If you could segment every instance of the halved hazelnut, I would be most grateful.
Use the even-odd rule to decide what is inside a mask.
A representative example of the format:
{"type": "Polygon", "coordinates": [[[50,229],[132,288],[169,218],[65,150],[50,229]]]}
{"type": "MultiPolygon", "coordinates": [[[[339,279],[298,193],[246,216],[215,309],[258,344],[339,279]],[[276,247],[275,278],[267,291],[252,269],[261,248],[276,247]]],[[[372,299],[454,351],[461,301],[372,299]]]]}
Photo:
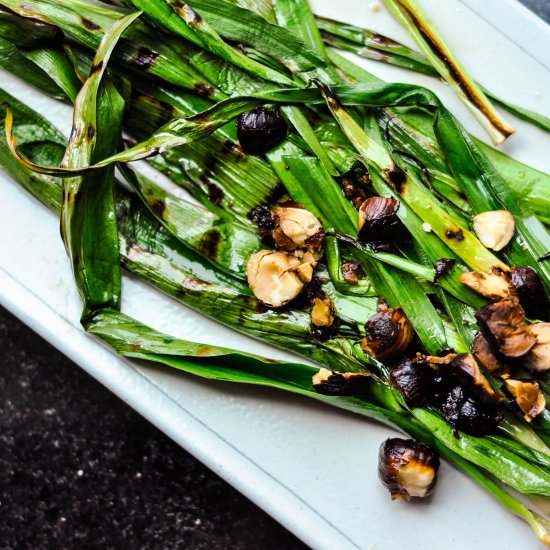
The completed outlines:
{"type": "Polygon", "coordinates": [[[409,439],[393,438],[385,441],[380,448],[378,466],[379,477],[385,487],[389,490],[392,500],[397,499],[409,500],[414,497],[419,498],[425,498],[431,494],[436,483],[438,469],[440,464],[438,454],[425,444],[409,439]]]}
{"type": "Polygon", "coordinates": [[[410,322],[401,308],[390,309],[374,314],[365,325],[365,337],[361,342],[362,349],[377,359],[382,360],[401,355],[405,351],[412,341],[414,334],[414,330],[410,322]]]}
{"type": "Polygon", "coordinates": [[[506,388],[514,398],[521,410],[524,414],[525,420],[529,422],[544,410],[546,405],[546,401],[538,383],[527,381],[511,379],[506,379],[505,384],[506,388]]]}
{"type": "Polygon", "coordinates": [[[262,250],[251,257],[247,265],[247,275],[249,285],[255,296],[263,303],[274,308],[280,307],[297,297],[302,290],[304,285],[295,271],[301,264],[300,260],[283,252],[275,252],[268,250],[262,250]]]}
{"type": "Polygon", "coordinates": [[[550,370],[550,323],[536,323],[529,326],[529,331],[532,336],[536,338],[536,344],[525,357],[524,364],[529,370],[536,372],[542,372],[550,370]]]}
{"type": "Polygon", "coordinates": [[[487,248],[497,251],[502,250],[510,241],[514,235],[515,227],[514,219],[511,213],[505,210],[497,210],[480,213],[473,218],[473,228],[481,243],[487,248]]]}
{"type": "Polygon", "coordinates": [[[524,312],[517,299],[509,299],[491,303],[478,310],[475,315],[483,334],[491,346],[493,350],[508,358],[518,358],[526,355],[537,343],[537,339],[525,322],[524,312]]]}
{"type": "Polygon", "coordinates": [[[294,207],[284,207],[276,207],[273,212],[275,224],[273,234],[276,247],[285,250],[294,250],[297,248],[318,248],[320,243],[307,243],[317,235],[322,235],[323,230],[321,223],[312,213],[305,209],[294,207]]]}
{"type": "Polygon", "coordinates": [[[502,272],[496,270],[489,274],[478,272],[465,272],[460,276],[459,281],[478,293],[486,297],[491,300],[496,300],[504,298],[508,298],[515,293],[508,279],[502,272]]]}
{"type": "Polygon", "coordinates": [[[475,338],[472,344],[472,352],[480,363],[491,373],[500,376],[509,372],[512,368],[512,366],[499,358],[494,354],[488,341],[481,333],[478,333],[475,338]]]}

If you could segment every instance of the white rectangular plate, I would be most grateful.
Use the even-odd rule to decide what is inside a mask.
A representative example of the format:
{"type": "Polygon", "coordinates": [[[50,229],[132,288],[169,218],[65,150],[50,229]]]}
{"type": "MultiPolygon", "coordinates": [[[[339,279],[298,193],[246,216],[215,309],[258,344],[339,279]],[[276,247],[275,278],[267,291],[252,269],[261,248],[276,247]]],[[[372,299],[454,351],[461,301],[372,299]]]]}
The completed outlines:
{"type": "MultiPolygon", "coordinates": [[[[203,381],[168,369],[139,365],[119,358],[82,332],[79,323],[80,305],[58,229],[58,219],[0,173],[0,302],[175,440],[314,548],[329,550],[355,548],[386,550],[405,547],[456,550],[467,548],[537,548],[532,531],[501,508],[467,478],[443,463],[435,496],[427,503],[413,504],[392,501],[377,479],[376,464],[378,445],[394,432],[369,421],[278,391],[203,381]]],[[[425,8],[473,76],[500,96],[550,116],[550,75],[547,55],[550,48],[550,28],[512,0],[421,0],[425,8]]],[[[123,310],[159,329],[187,339],[235,347],[273,357],[292,356],[235,333],[166,298],[132,278],[125,276],[123,310]]],[[[371,2],[360,0],[316,0],[312,3],[317,13],[365,26],[410,44],[408,37],[385,10],[374,11],[371,2]]],[[[519,132],[503,148],[508,154],[549,172],[548,135],[511,117],[519,132]]],[[[372,62],[363,62],[368,69],[387,80],[412,82],[431,86],[474,134],[484,137],[464,107],[444,86],[429,78],[372,62]]],[[[66,133],[70,127],[70,109],[37,93],[3,72],[2,85],[56,123],[66,133]]]]}

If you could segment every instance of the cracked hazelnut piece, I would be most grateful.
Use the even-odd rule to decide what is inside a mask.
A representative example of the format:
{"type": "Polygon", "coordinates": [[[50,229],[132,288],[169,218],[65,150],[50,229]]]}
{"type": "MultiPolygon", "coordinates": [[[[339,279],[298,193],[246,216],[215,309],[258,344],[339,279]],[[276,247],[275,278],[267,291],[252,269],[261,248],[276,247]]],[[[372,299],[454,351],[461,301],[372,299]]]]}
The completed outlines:
{"type": "Polygon", "coordinates": [[[487,248],[497,251],[502,250],[510,241],[514,235],[515,227],[514,219],[511,213],[505,210],[497,210],[480,213],[473,218],[473,228],[481,243],[487,248]]]}
{"type": "Polygon", "coordinates": [[[533,372],[544,372],[550,370],[550,323],[536,323],[529,326],[529,333],[536,338],[536,343],[529,353],[526,355],[523,365],[533,372]]]}
{"type": "Polygon", "coordinates": [[[405,229],[397,215],[400,206],[400,202],[394,198],[387,198],[378,196],[369,198],[362,203],[359,210],[359,218],[358,225],[359,229],[358,240],[366,243],[381,242],[391,242],[400,231],[405,229]]]}
{"type": "Polygon", "coordinates": [[[313,300],[313,305],[311,311],[311,319],[313,324],[318,327],[328,327],[332,325],[334,321],[334,309],[330,298],[326,297],[322,298],[316,297],[313,300]]]}
{"type": "Polygon", "coordinates": [[[491,303],[478,310],[475,315],[484,336],[493,350],[508,358],[517,358],[525,356],[537,343],[537,339],[525,322],[524,312],[517,299],[509,299],[491,303]]]}
{"type": "Polygon", "coordinates": [[[412,407],[417,407],[421,405],[430,398],[433,392],[433,382],[434,372],[428,364],[414,361],[407,358],[390,368],[389,380],[391,385],[398,390],[408,405],[412,407]]]}
{"type": "Polygon", "coordinates": [[[438,454],[425,444],[410,439],[392,438],[385,441],[380,448],[378,466],[379,477],[384,486],[389,490],[392,500],[403,499],[408,501],[412,498],[423,498],[429,496],[432,492],[437,479],[437,474],[440,462],[438,454]]]}
{"type": "Polygon", "coordinates": [[[346,372],[342,373],[330,370],[322,367],[312,378],[312,386],[315,391],[324,395],[339,396],[354,396],[364,385],[369,380],[369,373],[354,373],[346,372]]]}
{"type": "Polygon", "coordinates": [[[320,247],[323,234],[322,226],[319,220],[310,212],[302,208],[281,206],[283,207],[276,207],[273,212],[275,222],[273,235],[276,247],[285,250],[294,250],[298,248],[308,248],[315,249],[320,247]],[[315,238],[319,235],[319,239],[315,238]]]}
{"type": "Polygon", "coordinates": [[[526,421],[530,422],[532,420],[545,409],[546,403],[545,397],[541,391],[538,383],[520,380],[508,379],[504,381],[506,388],[514,398],[524,415],[526,421]]]}
{"type": "Polygon", "coordinates": [[[382,360],[401,355],[411,343],[414,335],[413,327],[401,308],[390,309],[374,314],[365,325],[365,337],[361,342],[362,349],[379,360],[382,360]]]}
{"type": "Polygon", "coordinates": [[[537,319],[543,321],[548,320],[550,309],[543,285],[536,271],[530,267],[513,267],[511,271],[511,282],[515,289],[521,304],[525,311],[527,317],[531,319],[537,319]]]}
{"type": "Polygon", "coordinates": [[[280,307],[297,297],[302,290],[304,285],[295,271],[301,264],[300,260],[283,252],[275,252],[268,250],[262,250],[251,257],[247,265],[247,275],[249,286],[258,300],[271,307],[280,307]]]}
{"type": "Polygon", "coordinates": [[[480,369],[474,357],[470,354],[460,354],[455,357],[451,363],[452,375],[458,381],[461,386],[470,392],[474,392],[482,399],[492,401],[499,400],[499,398],[480,369]]]}
{"type": "Polygon", "coordinates": [[[512,368],[512,366],[499,358],[494,354],[488,341],[481,333],[478,333],[473,341],[471,350],[478,361],[491,373],[497,375],[502,375],[508,373],[512,368]]]}
{"type": "Polygon", "coordinates": [[[504,298],[509,298],[514,292],[507,277],[500,271],[494,269],[493,273],[487,274],[479,272],[465,272],[460,276],[459,281],[478,293],[486,297],[491,300],[498,300],[504,298]]]}

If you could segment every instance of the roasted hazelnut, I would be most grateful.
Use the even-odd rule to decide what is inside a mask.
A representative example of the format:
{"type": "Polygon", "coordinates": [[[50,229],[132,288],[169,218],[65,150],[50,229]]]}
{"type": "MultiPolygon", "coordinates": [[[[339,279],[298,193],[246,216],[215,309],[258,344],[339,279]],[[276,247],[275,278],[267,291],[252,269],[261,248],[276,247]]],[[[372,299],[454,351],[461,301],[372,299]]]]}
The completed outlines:
{"type": "Polygon", "coordinates": [[[514,219],[511,213],[505,210],[498,210],[484,212],[477,215],[473,218],[473,228],[481,243],[487,248],[497,251],[502,250],[510,241],[514,235],[515,227],[514,219]]]}
{"type": "Polygon", "coordinates": [[[290,251],[300,248],[309,248],[316,249],[320,247],[321,242],[315,243],[308,243],[312,238],[319,235],[322,242],[323,232],[321,223],[312,213],[305,209],[293,207],[276,207],[273,212],[274,222],[273,236],[276,248],[290,251]]]}
{"type": "Polygon", "coordinates": [[[495,270],[489,274],[478,272],[466,272],[461,274],[459,281],[478,293],[486,297],[491,300],[497,300],[505,298],[510,298],[515,292],[506,275],[499,270],[495,270]]]}
{"type": "Polygon", "coordinates": [[[453,428],[478,437],[492,433],[497,429],[499,423],[503,417],[502,409],[497,402],[493,403],[488,403],[467,395],[467,392],[460,385],[456,385],[442,397],[441,410],[444,416],[453,428]]]}
{"type": "Polygon", "coordinates": [[[523,413],[526,421],[530,422],[545,409],[546,401],[538,383],[523,380],[505,379],[505,386],[506,388],[514,398],[517,404],[523,413]]]}
{"type": "Polygon", "coordinates": [[[247,275],[249,285],[255,296],[263,303],[274,308],[280,307],[297,297],[303,288],[304,284],[295,272],[301,264],[300,260],[283,252],[275,252],[268,250],[262,250],[251,257],[247,265],[247,275]]]}
{"type": "Polygon", "coordinates": [[[550,370],[550,323],[536,323],[529,326],[529,334],[536,339],[536,343],[524,358],[522,363],[525,367],[534,372],[544,372],[550,370]]]}
{"type": "Polygon", "coordinates": [[[361,343],[362,349],[379,360],[383,360],[401,355],[405,351],[412,341],[414,334],[414,329],[401,308],[389,309],[381,311],[370,318],[365,325],[365,337],[361,343]]]}
{"type": "Polygon", "coordinates": [[[470,394],[475,394],[480,400],[494,402],[499,400],[496,393],[490,385],[487,379],[482,373],[474,357],[470,354],[458,354],[450,364],[452,377],[470,394]]]}
{"type": "Polygon", "coordinates": [[[437,453],[426,445],[411,439],[392,438],[385,441],[381,446],[379,452],[378,469],[379,477],[384,486],[389,490],[392,500],[401,499],[408,501],[412,498],[425,498],[431,494],[436,483],[439,466],[439,457],[437,453]]]}
{"type": "Polygon", "coordinates": [[[249,154],[258,154],[269,150],[285,139],[287,132],[287,125],[279,109],[269,109],[260,105],[258,107],[239,116],[237,124],[237,136],[242,149],[249,154]]]}
{"type": "Polygon", "coordinates": [[[495,375],[502,375],[507,373],[512,369],[511,365],[495,355],[492,350],[490,345],[486,338],[479,332],[474,339],[472,346],[472,352],[478,361],[491,373],[495,375]]]}
{"type": "Polygon", "coordinates": [[[383,242],[393,241],[399,234],[404,232],[405,228],[397,215],[400,206],[400,202],[394,198],[387,198],[378,196],[369,198],[362,203],[359,209],[359,221],[358,225],[359,229],[358,240],[366,243],[383,242]]]}
{"type": "Polygon", "coordinates": [[[409,359],[404,359],[398,364],[390,368],[389,380],[391,385],[398,390],[408,405],[412,407],[416,407],[421,405],[431,397],[433,386],[434,371],[426,363],[414,362],[409,359]]]}
{"type": "Polygon", "coordinates": [[[475,315],[482,332],[494,351],[508,358],[514,359],[525,356],[537,343],[537,337],[531,333],[525,321],[524,312],[517,299],[509,299],[491,303],[478,310],[475,315]]]}
{"type": "Polygon", "coordinates": [[[368,382],[370,376],[366,373],[351,373],[347,372],[343,373],[329,370],[325,368],[321,368],[312,378],[312,386],[315,391],[324,395],[337,396],[351,396],[356,395],[368,382]]]}
{"type": "Polygon", "coordinates": [[[536,271],[530,267],[513,267],[511,271],[511,281],[527,317],[531,319],[535,319],[547,321],[550,309],[543,285],[536,271]]]}

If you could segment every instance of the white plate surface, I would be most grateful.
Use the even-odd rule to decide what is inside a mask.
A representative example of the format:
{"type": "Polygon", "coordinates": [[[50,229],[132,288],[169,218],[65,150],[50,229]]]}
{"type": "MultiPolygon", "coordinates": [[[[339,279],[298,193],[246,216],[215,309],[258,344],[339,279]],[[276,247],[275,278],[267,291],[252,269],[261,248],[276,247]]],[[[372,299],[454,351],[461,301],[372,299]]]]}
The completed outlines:
{"type": "MultiPolygon", "coordinates": [[[[59,234],[57,218],[0,173],[0,302],[194,455],[253,500],[313,548],[334,550],[353,548],[391,550],[404,547],[448,550],[513,548],[517,550],[539,548],[530,529],[506,512],[467,478],[443,463],[436,493],[429,502],[411,505],[391,501],[376,477],[377,446],[393,433],[388,429],[348,414],[280,392],[204,381],[165,369],[140,365],[119,358],[83,333],[78,323],[80,306],[59,234]]],[[[474,77],[499,95],[550,116],[549,28],[513,0],[424,0],[420,1],[474,77]]],[[[163,296],[130,277],[124,277],[124,311],[161,330],[192,340],[230,346],[273,357],[292,356],[223,328],[163,296]]],[[[410,44],[409,38],[384,9],[375,13],[365,0],[314,0],[316,13],[363,25],[410,44]]],[[[518,134],[503,147],[508,153],[545,171],[550,171],[547,134],[514,119],[518,134]]],[[[380,64],[364,62],[372,72],[388,80],[419,83],[432,87],[473,133],[485,137],[463,106],[445,87],[434,80],[380,64]]],[[[70,126],[70,109],[39,94],[4,72],[1,85],[45,115],[67,133],[70,126]]]]}

